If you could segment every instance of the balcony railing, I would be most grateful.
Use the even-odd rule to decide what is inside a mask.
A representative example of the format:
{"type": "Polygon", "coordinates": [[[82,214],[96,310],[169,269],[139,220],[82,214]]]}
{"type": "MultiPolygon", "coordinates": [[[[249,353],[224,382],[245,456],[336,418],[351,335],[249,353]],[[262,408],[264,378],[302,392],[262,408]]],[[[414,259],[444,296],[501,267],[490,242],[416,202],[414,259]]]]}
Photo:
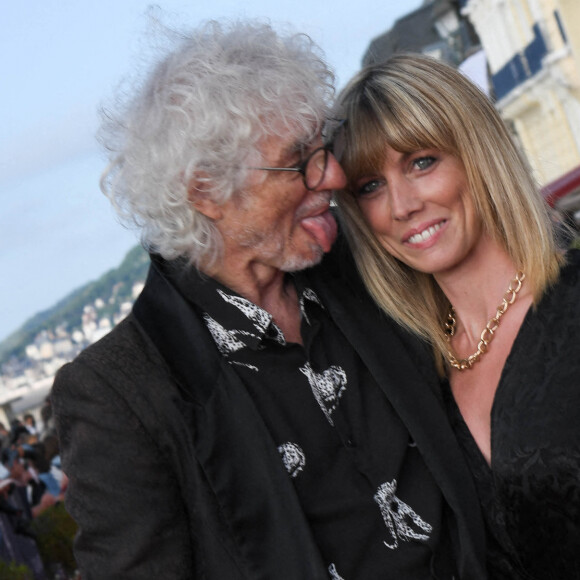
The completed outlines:
{"type": "Polygon", "coordinates": [[[492,81],[497,99],[503,98],[519,85],[526,81],[540,71],[542,67],[542,60],[547,53],[547,48],[538,24],[533,25],[534,39],[526,46],[522,52],[516,54],[498,71],[492,77],[492,81]]]}

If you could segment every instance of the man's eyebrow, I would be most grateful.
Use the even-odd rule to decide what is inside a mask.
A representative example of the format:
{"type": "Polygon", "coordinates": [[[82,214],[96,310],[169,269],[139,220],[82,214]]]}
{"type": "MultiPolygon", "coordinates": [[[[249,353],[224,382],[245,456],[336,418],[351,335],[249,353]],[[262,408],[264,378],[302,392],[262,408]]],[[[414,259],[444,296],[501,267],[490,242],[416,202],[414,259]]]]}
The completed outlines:
{"type": "Polygon", "coordinates": [[[299,153],[301,158],[304,152],[304,151],[308,149],[308,145],[304,139],[299,139],[289,145],[282,150],[279,157],[278,162],[281,165],[286,164],[296,159],[296,154],[299,153]]]}

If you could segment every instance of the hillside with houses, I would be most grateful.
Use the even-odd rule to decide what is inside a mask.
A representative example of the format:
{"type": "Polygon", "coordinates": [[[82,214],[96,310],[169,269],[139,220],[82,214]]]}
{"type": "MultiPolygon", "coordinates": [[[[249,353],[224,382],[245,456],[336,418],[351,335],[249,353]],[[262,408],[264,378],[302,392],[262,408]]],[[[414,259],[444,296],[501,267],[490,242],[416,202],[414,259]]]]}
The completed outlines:
{"type": "Polygon", "coordinates": [[[79,352],[105,335],[129,313],[144,284],[148,266],[148,254],[139,246],[132,249],[118,267],[73,292],[50,309],[34,316],[17,331],[0,344],[0,422],[9,423],[18,412],[33,411],[41,404],[51,388],[54,376],[60,367],[74,358],[79,352]]]}

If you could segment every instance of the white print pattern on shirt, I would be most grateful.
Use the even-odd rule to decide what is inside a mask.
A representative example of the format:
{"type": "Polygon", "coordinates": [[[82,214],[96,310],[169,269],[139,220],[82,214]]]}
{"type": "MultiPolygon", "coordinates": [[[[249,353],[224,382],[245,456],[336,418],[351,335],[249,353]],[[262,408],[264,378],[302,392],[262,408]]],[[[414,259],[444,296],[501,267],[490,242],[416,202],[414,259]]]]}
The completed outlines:
{"type": "Polygon", "coordinates": [[[305,301],[308,300],[317,304],[323,309],[325,308],[314,291],[310,288],[306,288],[302,293],[300,297],[299,304],[302,315],[308,324],[310,324],[310,321],[307,315],[305,308],[305,301]]]}
{"type": "Polygon", "coordinates": [[[332,563],[328,568],[330,575],[331,580],[345,580],[338,573],[336,567],[334,563],[332,563]]]}
{"type": "Polygon", "coordinates": [[[281,455],[284,466],[292,478],[295,478],[304,469],[306,462],[305,454],[299,445],[289,442],[279,445],[278,450],[281,455]]]}
{"type": "Polygon", "coordinates": [[[236,361],[228,360],[228,363],[232,365],[236,365],[248,368],[249,369],[258,372],[259,368],[254,365],[248,364],[250,363],[245,363],[238,361],[236,361]]]}
{"type": "Polygon", "coordinates": [[[333,365],[322,373],[317,373],[308,362],[304,366],[299,369],[307,378],[310,384],[313,393],[323,412],[331,425],[334,425],[331,415],[338,406],[339,400],[346,388],[347,378],[345,371],[339,366],[333,365]]]}
{"type": "Polygon", "coordinates": [[[250,336],[256,336],[245,331],[231,330],[226,329],[214,319],[206,313],[203,316],[207,327],[210,332],[219,351],[227,360],[228,364],[236,364],[247,368],[254,371],[259,371],[258,367],[250,364],[229,360],[229,355],[245,347],[246,344],[237,339],[237,335],[250,336]]]}
{"type": "Polygon", "coordinates": [[[397,483],[395,479],[391,482],[386,482],[379,487],[374,497],[374,499],[378,504],[385,523],[393,538],[393,543],[383,542],[389,549],[396,549],[399,544],[399,540],[404,541],[408,541],[412,539],[421,540],[428,540],[433,527],[426,522],[408,505],[395,496],[397,483]],[[412,528],[413,524],[418,530],[412,528]]]}
{"type": "Polygon", "coordinates": [[[237,339],[236,335],[239,331],[230,331],[225,328],[214,319],[206,313],[204,316],[205,323],[212,336],[217,347],[221,354],[226,356],[245,347],[244,343],[237,339]]]}
{"type": "Polygon", "coordinates": [[[272,321],[272,327],[276,332],[275,340],[284,346],[286,342],[282,332],[272,320],[271,316],[267,311],[244,298],[236,296],[229,295],[218,289],[217,291],[223,300],[239,309],[254,325],[260,332],[264,333],[272,321]]]}

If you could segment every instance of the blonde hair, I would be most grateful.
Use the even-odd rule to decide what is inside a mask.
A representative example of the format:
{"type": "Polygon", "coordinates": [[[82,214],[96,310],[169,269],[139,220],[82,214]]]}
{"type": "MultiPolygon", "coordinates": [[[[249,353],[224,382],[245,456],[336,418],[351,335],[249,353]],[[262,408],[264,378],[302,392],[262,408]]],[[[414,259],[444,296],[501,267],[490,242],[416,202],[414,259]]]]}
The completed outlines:
{"type": "Polygon", "coordinates": [[[377,303],[396,321],[430,342],[439,354],[439,364],[447,348],[442,326],[448,310],[449,302],[431,275],[414,270],[397,260],[386,251],[370,229],[359,208],[352,186],[363,174],[374,173],[382,169],[387,145],[398,152],[408,153],[427,148],[434,148],[452,155],[462,162],[475,209],[489,235],[503,247],[517,267],[525,272],[536,304],[548,285],[554,282],[558,275],[561,258],[556,246],[549,211],[524,159],[514,144],[504,123],[488,98],[460,72],[437,60],[422,55],[397,55],[386,62],[364,68],[339,95],[334,116],[345,120],[335,137],[335,147],[348,179],[347,189],[336,194],[339,213],[364,282],[377,303]]]}

